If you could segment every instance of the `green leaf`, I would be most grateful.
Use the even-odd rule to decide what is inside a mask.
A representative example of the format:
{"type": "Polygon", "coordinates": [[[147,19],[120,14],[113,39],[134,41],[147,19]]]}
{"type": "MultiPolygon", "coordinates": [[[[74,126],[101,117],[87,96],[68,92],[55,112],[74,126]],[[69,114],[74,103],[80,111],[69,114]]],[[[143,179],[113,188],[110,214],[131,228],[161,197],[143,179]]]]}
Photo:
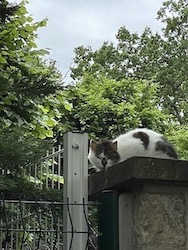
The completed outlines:
{"type": "Polygon", "coordinates": [[[33,20],[33,19],[30,15],[27,19],[28,22],[32,22],[33,20]]]}
{"type": "Polygon", "coordinates": [[[22,6],[19,8],[19,12],[22,14],[26,14],[27,12],[26,7],[22,6]]]}
{"type": "Polygon", "coordinates": [[[49,117],[46,121],[47,126],[52,127],[56,125],[57,125],[57,121],[53,118],[51,118],[49,117]]]}
{"type": "Polygon", "coordinates": [[[67,101],[65,101],[64,104],[65,109],[69,111],[71,111],[73,107],[72,104],[67,101]]]}
{"type": "Polygon", "coordinates": [[[28,33],[24,30],[22,30],[21,29],[20,34],[22,38],[27,38],[28,37],[28,33]]]}
{"type": "Polygon", "coordinates": [[[32,176],[25,176],[26,179],[30,182],[34,183],[38,185],[42,184],[42,181],[37,178],[36,178],[32,176]]]}
{"type": "Polygon", "coordinates": [[[39,23],[41,27],[45,27],[47,24],[47,19],[45,19],[39,23]]]}
{"type": "Polygon", "coordinates": [[[53,174],[43,173],[43,177],[44,176],[54,181],[54,182],[58,182],[62,184],[64,184],[64,177],[56,174],[53,174]]]}
{"type": "Polygon", "coordinates": [[[44,114],[47,114],[50,110],[50,108],[46,106],[45,107],[42,105],[38,105],[38,106],[44,114]]]}
{"type": "Polygon", "coordinates": [[[46,131],[45,135],[47,136],[45,137],[53,138],[53,131],[51,130],[47,130],[49,131],[46,131]]]}
{"type": "Polygon", "coordinates": [[[33,32],[34,30],[34,28],[32,26],[28,25],[26,25],[25,28],[26,31],[29,32],[33,32]]]}
{"type": "Polygon", "coordinates": [[[5,56],[9,55],[9,52],[5,50],[2,50],[1,53],[3,55],[7,55],[5,56]]]}
{"type": "Polygon", "coordinates": [[[3,57],[0,55],[0,64],[6,64],[7,62],[7,60],[3,57]]]}

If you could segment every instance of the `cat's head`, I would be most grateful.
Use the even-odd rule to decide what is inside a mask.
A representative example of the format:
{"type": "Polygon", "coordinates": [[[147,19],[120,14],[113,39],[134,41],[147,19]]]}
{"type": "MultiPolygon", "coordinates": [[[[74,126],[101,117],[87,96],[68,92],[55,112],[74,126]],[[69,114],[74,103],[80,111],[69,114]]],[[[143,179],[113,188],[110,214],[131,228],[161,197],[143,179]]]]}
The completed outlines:
{"type": "Polygon", "coordinates": [[[91,140],[90,143],[90,149],[89,153],[88,158],[91,163],[96,166],[100,169],[107,168],[118,163],[118,162],[120,158],[119,154],[117,151],[117,141],[113,142],[112,141],[96,142],[95,140],[91,140]]]}

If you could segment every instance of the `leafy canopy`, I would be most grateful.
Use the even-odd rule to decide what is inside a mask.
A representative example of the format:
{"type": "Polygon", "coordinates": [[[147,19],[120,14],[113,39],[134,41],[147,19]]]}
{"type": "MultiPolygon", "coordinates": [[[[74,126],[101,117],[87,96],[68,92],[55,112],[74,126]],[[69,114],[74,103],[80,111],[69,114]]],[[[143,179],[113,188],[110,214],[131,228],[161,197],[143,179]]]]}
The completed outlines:
{"type": "Polygon", "coordinates": [[[61,75],[57,70],[53,61],[47,62],[44,57],[48,54],[48,51],[43,49],[38,49],[35,40],[37,36],[37,32],[38,28],[46,26],[47,19],[40,22],[34,22],[32,17],[28,13],[26,9],[26,1],[22,1],[19,6],[12,6],[5,0],[0,0],[0,7],[3,11],[0,12],[0,125],[4,128],[12,126],[17,126],[22,128],[23,130],[32,132],[35,136],[39,136],[40,138],[51,137],[53,136],[53,127],[57,125],[58,120],[61,116],[61,110],[65,109],[67,105],[62,97],[62,79],[61,75]]]}
{"type": "Polygon", "coordinates": [[[159,99],[157,95],[157,85],[150,81],[126,79],[119,81],[100,76],[96,78],[90,75],[85,75],[82,82],[78,83],[75,87],[71,87],[65,92],[66,98],[73,103],[73,108],[70,112],[66,114],[66,123],[74,130],[88,131],[91,136],[96,136],[100,138],[111,138],[120,133],[124,133],[128,129],[136,127],[139,125],[163,131],[169,118],[159,107],[159,99]]]}
{"type": "Polygon", "coordinates": [[[115,44],[106,41],[98,50],[93,51],[91,47],[87,47],[81,46],[75,49],[74,65],[72,68],[72,78],[78,81],[82,79],[85,73],[91,74],[96,77],[100,74],[102,74],[109,78],[120,81],[119,80],[127,78],[151,80],[159,84],[159,92],[157,93],[160,98],[160,104],[167,113],[173,115],[179,124],[186,124],[188,120],[188,103],[187,99],[188,85],[188,74],[187,76],[188,62],[187,58],[188,56],[188,9],[187,0],[169,0],[164,2],[157,15],[157,19],[163,24],[162,30],[158,33],[153,33],[149,27],[146,27],[142,34],[132,33],[125,28],[127,27],[121,27],[118,31],[116,38],[117,40],[115,44]]]}
{"type": "Polygon", "coordinates": [[[0,95],[0,170],[4,172],[8,176],[0,176],[0,188],[7,189],[15,191],[18,184],[20,187],[18,193],[28,191],[32,184],[25,180],[24,182],[23,174],[27,167],[28,163],[35,161],[43,155],[45,150],[53,140],[41,140],[47,137],[53,137],[53,133],[64,110],[68,111],[71,107],[63,96],[62,78],[55,65],[55,62],[44,60],[49,51],[42,49],[38,49],[35,40],[37,37],[38,28],[45,27],[47,20],[39,22],[34,22],[32,17],[28,13],[26,7],[27,1],[23,1],[18,5],[9,4],[7,0],[0,0],[0,95]],[[28,183],[28,190],[26,187],[28,183]]]}
{"type": "Polygon", "coordinates": [[[78,129],[86,129],[92,136],[113,138],[118,133],[125,132],[126,129],[137,127],[141,125],[163,132],[175,145],[179,153],[181,158],[187,159],[188,156],[187,151],[188,139],[187,135],[188,109],[188,101],[187,97],[188,87],[188,77],[187,73],[188,65],[188,4],[187,0],[165,0],[157,14],[158,21],[162,23],[162,28],[159,32],[155,33],[147,26],[140,36],[138,33],[132,33],[123,26],[118,30],[115,43],[109,42],[104,42],[100,49],[94,50],[90,47],[79,46],[75,50],[74,64],[71,69],[72,73],[71,75],[77,84],[71,88],[69,95],[73,100],[73,109],[68,116],[69,124],[78,129]]]}

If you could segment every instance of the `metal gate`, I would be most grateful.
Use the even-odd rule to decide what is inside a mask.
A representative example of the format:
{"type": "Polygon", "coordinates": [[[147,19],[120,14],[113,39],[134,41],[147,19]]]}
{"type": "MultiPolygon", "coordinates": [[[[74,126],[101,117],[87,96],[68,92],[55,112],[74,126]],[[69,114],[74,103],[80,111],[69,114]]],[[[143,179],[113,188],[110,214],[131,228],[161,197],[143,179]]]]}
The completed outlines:
{"type": "Polygon", "coordinates": [[[59,191],[61,198],[59,201],[53,199],[49,200],[42,199],[28,200],[23,199],[11,200],[5,200],[2,192],[0,198],[0,249],[5,250],[17,250],[21,249],[30,250],[37,249],[46,250],[50,249],[59,250],[85,250],[90,245],[89,249],[98,249],[90,240],[89,235],[91,228],[88,219],[88,173],[87,158],[88,144],[87,134],[73,133],[67,133],[64,137],[64,150],[61,146],[52,149],[52,152],[47,152],[47,155],[37,163],[29,167],[29,171],[24,173],[31,183],[32,181],[35,187],[41,190],[55,189],[59,191]]]}

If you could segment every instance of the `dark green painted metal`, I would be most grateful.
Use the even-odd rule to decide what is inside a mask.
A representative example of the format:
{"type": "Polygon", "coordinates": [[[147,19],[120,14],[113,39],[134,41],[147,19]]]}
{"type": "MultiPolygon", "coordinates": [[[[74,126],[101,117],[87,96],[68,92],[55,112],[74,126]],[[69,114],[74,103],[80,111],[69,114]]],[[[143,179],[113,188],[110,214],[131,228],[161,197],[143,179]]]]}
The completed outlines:
{"type": "Polygon", "coordinates": [[[99,229],[100,233],[99,238],[99,249],[102,250],[118,250],[119,248],[119,238],[118,211],[118,193],[115,191],[109,190],[108,190],[101,192],[100,199],[99,218],[99,229]]]}

